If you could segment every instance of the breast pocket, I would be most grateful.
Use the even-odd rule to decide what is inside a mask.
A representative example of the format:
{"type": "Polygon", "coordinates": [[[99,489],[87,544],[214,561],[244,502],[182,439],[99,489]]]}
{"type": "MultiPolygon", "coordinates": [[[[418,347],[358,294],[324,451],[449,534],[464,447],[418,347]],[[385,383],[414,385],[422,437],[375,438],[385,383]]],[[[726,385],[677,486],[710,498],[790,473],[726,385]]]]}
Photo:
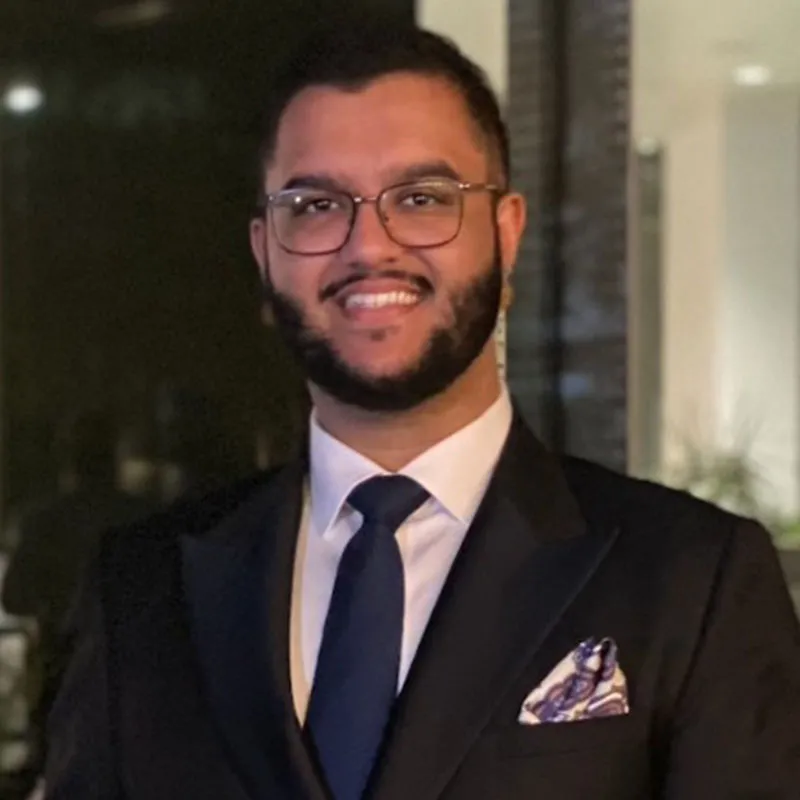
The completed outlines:
{"type": "Polygon", "coordinates": [[[532,725],[516,725],[499,733],[497,739],[497,754],[502,758],[513,758],[581,751],[606,750],[619,750],[635,747],[637,740],[644,741],[645,733],[635,716],[626,715],[581,721],[532,725]]]}
{"type": "Polygon", "coordinates": [[[649,766],[646,729],[635,717],[622,716],[565,723],[555,723],[507,728],[497,734],[492,797],[503,798],[540,797],[562,800],[638,800],[649,797],[649,766]]]}

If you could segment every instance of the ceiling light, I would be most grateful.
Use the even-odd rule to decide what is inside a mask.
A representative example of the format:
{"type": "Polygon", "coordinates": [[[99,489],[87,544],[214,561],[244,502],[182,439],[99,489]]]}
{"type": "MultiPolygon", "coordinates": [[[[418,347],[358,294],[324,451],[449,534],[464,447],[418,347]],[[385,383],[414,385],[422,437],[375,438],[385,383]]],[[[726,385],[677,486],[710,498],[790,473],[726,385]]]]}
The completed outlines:
{"type": "Polygon", "coordinates": [[[641,137],[637,143],[637,150],[640,155],[646,157],[652,157],[658,154],[661,149],[661,144],[657,138],[651,137],[641,137]]]}
{"type": "Polygon", "coordinates": [[[114,7],[98,12],[95,16],[95,21],[99,26],[113,28],[135,27],[153,24],[170,15],[173,9],[167,0],[141,0],[141,1],[114,7]]]}
{"type": "Polygon", "coordinates": [[[763,86],[769,83],[772,78],[772,73],[770,69],[763,65],[754,64],[752,65],[744,65],[735,69],[733,74],[734,80],[737,85],[750,87],[763,86]]]}
{"type": "Polygon", "coordinates": [[[9,85],[3,94],[2,101],[4,108],[12,114],[23,115],[34,112],[44,104],[45,97],[41,88],[31,82],[16,82],[9,85]]]}

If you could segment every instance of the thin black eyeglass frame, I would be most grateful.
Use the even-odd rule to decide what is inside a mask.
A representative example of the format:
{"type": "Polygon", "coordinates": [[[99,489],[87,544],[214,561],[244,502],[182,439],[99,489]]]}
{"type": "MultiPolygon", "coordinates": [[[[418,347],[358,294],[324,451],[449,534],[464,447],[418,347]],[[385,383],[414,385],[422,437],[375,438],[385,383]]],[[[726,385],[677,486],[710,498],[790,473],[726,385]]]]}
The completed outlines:
{"type": "Polygon", "coordinates": [[[266,195],[259,205],[259,212],[267,214],[276,241],[281,249],[290,254],[304,256],[332,255],[343,249],[347,244],[352,234],[360,207],[366,204],[374,204],[381,225],[389,238],[398,245],[412,249],[432,249],[444,246],[454,241],[460,233],[463,226],[464,210],[463,194],[467,192],[487,191],[495,195],[497,200],[508,192],[497,184],[459,181],[444,177],[432,177],[403,182],[386,187],[372,197],[351,194],[344,190],[322,190],[348,197],[353,202],[348,229],[343,241],[338,247],[314,252],[295,250],[286,246],[279,237],[272,211],[272,205],[278,198],[296,190],[289,189],[266,195]],[[435,244],[421,245],[411,245],[396,239],[387,227],[387,223],[380,211],[380,200],[388,193],[401,188],[429,184],[437,183],[450,185],[458,189],[460,194],[459,219],[455,232],[451,237],[435,244]]]}

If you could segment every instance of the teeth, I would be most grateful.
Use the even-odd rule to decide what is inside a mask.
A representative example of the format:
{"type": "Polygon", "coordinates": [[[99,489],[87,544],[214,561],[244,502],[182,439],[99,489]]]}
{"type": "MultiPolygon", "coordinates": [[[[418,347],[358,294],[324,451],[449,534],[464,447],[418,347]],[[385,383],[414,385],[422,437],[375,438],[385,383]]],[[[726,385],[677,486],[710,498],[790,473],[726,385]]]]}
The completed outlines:
{"type": "Polygon", "coordinates": [[[394,291],[396,292],[376,293],[369,293],[353,294],[348,296],[345,302],[345,308],[380,308],[392,305],[400,305],[407,306],[415,304],[418,300],[418,296],[414,293],[402,291],[394,291]]]}

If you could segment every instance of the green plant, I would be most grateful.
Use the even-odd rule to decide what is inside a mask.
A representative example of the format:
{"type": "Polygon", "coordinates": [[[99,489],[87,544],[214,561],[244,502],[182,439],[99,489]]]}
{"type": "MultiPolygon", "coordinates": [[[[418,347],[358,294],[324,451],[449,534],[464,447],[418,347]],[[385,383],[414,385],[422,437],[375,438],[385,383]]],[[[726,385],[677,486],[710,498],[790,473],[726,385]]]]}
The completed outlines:
{"type": "Polygon", "coordinates": [[[763,479],[750,453],[750,448],[740,439],[739,443],[727,449],[702,448],[687,439],[682,444],[681,458],[662,476],[665,482],[735,513],[758,519],[768,527],[778,544],[783,547],[800,547],[800,517],[785,514],[767,506],[762,500],[763,479]]]}

